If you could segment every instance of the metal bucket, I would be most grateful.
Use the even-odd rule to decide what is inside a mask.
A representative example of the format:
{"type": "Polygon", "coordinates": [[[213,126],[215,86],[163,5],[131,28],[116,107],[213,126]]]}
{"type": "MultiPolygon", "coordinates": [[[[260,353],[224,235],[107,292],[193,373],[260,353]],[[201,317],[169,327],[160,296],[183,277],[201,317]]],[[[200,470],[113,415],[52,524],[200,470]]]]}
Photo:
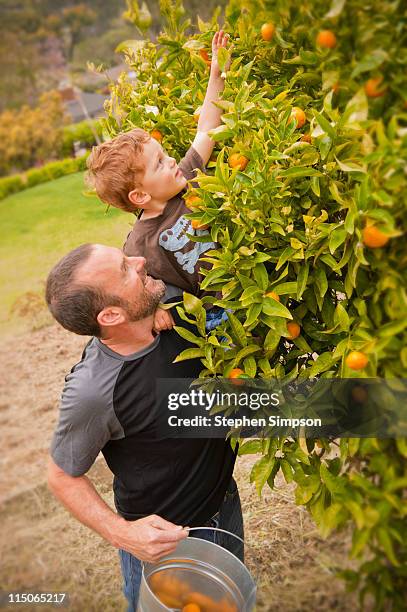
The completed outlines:
{"type": "MultiPolygon", "coordinates": [[[[181,611],[189,604],[196,604],[185,609],[197,612],[251,612],[254,608],[256,597],[256,584],[246,566],[231,552],[218,544],[192,536],[181,541],[173,553],[164,557],[158,563],[144,563],[143,568],[137,612],[156,612],[181,611]]],[[[243,542],[239,536],[218,528],[191,528],[190,532],[194,529],[209,529],[222,532],[243,542]]]]}

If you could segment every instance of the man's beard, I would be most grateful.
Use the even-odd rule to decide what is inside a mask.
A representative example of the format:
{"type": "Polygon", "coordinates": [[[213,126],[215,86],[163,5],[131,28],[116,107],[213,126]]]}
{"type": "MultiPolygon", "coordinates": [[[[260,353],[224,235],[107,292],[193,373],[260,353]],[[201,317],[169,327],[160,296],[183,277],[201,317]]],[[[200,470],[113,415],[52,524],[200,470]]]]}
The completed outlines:
{"type": "Polygon", "coordinates": [[[145,280],[148,285],[144,285],[142,293],[137,296],[137,302],[124,301],[122,305],[125,309],[127,313],[129,322],[135,322],[143,319],[153,314],[165,292],[166,288],[163,281],[154,279],[146,275],[145,280]]]}

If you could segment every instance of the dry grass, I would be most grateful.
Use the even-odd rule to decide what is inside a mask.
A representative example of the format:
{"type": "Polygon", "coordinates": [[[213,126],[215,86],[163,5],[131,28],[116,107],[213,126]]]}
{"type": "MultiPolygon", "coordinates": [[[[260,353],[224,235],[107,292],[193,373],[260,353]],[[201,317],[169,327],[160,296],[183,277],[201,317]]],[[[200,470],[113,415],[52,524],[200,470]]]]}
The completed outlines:
{"type": "MultiPolygon", "coordinates": [[[[0,509],[1,569],[1,590],[50,591],[65,591],[70,595],[69,610],[83,612],[125,610],[117,552],[110,546],[71,517],[47,490],[44,477],[48,443],[57,417],[57,406],[64,375],[78,359],[85,340],[68,334],[56,327],[49,327],[12,341],[3,342],[0,350],[7,358],[1,370],[4,399],[0,402],[0,423],[5,436],[2,458],[2,490],[4,502],[0,509]]],[[[347,612],[357,608],[355,597],[344,592],[343,583],[334,576],[334,566],[345,564],[350,538],[345,534],[322,541],[305,509],[294,505],[292,488],[279,478],[275,491],[265,488],[261,501],[247,477],[255,457],[246,456],[239,459],[235,473],[239,486],[245,522],[248,564],[252,569],[256,563],[259,569],[258,612],[272,612],[282,609],[290,612],[342,610],[347,612]]],[[[102,459],[94,465],[89,475],[106,501],[112,506],[111,475],[102,459]]],[[[39,605],[31,606],[19,607],[25,611],[51,608],[39,605]]],[[[3,609],[17,610],[15,605],[3,609]]]]}

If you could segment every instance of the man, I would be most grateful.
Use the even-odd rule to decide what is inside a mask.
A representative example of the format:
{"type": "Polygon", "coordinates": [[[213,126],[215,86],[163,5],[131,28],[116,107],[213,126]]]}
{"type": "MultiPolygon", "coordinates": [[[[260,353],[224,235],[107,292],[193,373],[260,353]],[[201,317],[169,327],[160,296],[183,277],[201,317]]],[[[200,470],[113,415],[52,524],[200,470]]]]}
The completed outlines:
{"type": "Polygon", "coordinates": [[[52,441],[48,480],[51,490],[78,520],[97,532],[120,551],[125,593],[131,610],[136,608],[141,574],[141,560],[153,562],[175,550],[177,543],[189,535],[186,527],[207,525],[221,527],[242,536],[243,530],[239,496],[232,475],[235,458],[229,443],[218,439],[164,439],[156,434],[155,378],[196,378],[202,366],[197,359],[173,364],[176,355],[191,345],[172,330],[154,336],[153,327],[154,312],[165,290],[164,282],[146,276],[144,257],[126,257],[120,249],[98,245],[85,244],[70,252],[53,268],[47,280],[46,298],[50,311],[60,324],[74,333],[94,336],[85,349],[81,360],[67,376],[61,401],[59,422],[52,441]],[[114,491],[117,514],[106,505],[85,475],[101,450],[114,476],[114,491]]]}

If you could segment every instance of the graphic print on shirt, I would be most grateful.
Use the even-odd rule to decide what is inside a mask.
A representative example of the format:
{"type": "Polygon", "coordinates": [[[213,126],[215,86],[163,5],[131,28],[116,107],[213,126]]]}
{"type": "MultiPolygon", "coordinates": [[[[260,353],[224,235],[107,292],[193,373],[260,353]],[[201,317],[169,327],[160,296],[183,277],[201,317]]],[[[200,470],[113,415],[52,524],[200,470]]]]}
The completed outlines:
{"type": "MultiPolygon", "coordinates": [[[[191,222],[182,215],[177,221],[173,227],[163,231],[160,235],[158,244],[166,250],[173,252],[175,257],[182,268],[184,270],[191,274],[194,273],[195,267],[200,255],[208,250],[216,248],[213,242],[200,243],[202,242],[193,243],[193,248],[185,253],[181,250],[190,240],[186,233],[194,234],[191,222]]],[[[196,230],[195,235],[199,236],[208,235],[207,230],[196,230]]]]}

